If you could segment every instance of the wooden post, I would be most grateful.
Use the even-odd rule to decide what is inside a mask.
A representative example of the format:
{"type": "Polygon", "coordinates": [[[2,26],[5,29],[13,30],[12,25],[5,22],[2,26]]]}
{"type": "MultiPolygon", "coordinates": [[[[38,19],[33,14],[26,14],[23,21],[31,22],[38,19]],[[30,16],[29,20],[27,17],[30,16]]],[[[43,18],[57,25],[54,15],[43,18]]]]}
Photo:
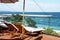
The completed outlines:
{"type": "Polygon", "coordinates": [[[24,34],[24,18],[25,6],[25,0],[23,0],[23,15],[22,26],[22,34],[24,34]]]}
{"type": "Polygon", "coordinates": [[[20,38],[22,38],[25,33],[24,24],[24,18],[25,6],[25,0],[23,0],[23,13],[22,17],[23,15],[22,22],[22,35],[21,33],[20,38]]]}

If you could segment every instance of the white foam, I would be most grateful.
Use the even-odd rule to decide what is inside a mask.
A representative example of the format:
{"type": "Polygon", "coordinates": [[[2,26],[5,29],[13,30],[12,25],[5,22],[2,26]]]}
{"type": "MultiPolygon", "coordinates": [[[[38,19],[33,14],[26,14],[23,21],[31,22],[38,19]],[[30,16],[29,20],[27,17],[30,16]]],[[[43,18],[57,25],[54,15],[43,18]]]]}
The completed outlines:
{"type": "Polygon", "coordinates": [[[58,33],[60,33],[60,30],[53,30],[56,31],[58,33]]]}

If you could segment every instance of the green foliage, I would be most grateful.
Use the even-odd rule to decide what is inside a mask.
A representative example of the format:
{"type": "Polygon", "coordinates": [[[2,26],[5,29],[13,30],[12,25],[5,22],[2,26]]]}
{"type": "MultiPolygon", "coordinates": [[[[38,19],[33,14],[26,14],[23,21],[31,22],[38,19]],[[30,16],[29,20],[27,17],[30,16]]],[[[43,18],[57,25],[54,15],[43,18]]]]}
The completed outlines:
{"type": "Polygon", "coordinates": [[[22,21],[22,16],[18,14],[12,14],[12,16],[11,17],[7,17],[3,18],[4,20],[9,22],[16,23],[21,23],[22,21]]]}
{"type": "Polygon", "coordinates": [[[48,27],[49,28],[43,28],[46,30],[42,31],[47,34],[56,35],[58,35],[58,33],[56,33],[53,29],[48,27]]]}
{"type": "Polygon", "coordinates": [[[58,35],[58,33],[56,33],[55,31],[50,34],[54,35],[58,35]]]}
{"type": "Polygon", "coordinates": [[[36,26],[36,22],[30,18],[27,18],[26,21],[28,25],[28,26],[35,27],[36,27],[35,24],[36,26]]]}
{"type": "Polygon", "coordinates": [[[18,14],[14,15],[13,13],[11,19],[14,23],[18,22],[16,23],[21,22],[22,22],[22,16],[18,14]]]}
{"type": "Polygon", "coordinates": [[[5,20],[9,22],[10,20],[11,22],[11,17],[6,17],[2,19],[5,20]]]}

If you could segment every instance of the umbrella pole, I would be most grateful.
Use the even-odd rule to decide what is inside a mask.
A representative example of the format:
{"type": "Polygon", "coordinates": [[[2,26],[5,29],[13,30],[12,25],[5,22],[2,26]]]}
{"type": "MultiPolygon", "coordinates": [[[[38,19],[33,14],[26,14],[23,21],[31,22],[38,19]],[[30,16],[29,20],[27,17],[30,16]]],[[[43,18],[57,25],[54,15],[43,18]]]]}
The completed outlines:
{"type": "Polygon", "coordinates": [[[23,17],[22,26],[23,24],[22,30],[22,34],[24,34],[24,30],[25,32],[24,27],[24,18],[25,6],[25,0],[23,0],[23,17]]]}
{"type": "Polygon", "coordinates": [[[21,33],[20,38],[22,38],[25,33],[24,24],[24,18],[25,6],[25,0],[23,0],[23,13],[22,17],[23,15],[22,20],[22,35],[21,33]]]}

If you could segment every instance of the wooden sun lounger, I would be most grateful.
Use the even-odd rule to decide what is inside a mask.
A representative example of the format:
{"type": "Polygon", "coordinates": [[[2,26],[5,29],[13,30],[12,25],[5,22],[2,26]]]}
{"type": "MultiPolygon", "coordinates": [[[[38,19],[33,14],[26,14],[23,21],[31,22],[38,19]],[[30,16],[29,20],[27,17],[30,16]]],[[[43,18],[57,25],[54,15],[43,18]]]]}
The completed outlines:
{"type": "Polygon", "coordinates": [[[20,30],[14,25],[15,24],[5,22],[3,23],[8,26],[8,30],[11,31],[15,31],[13,30],[18,31],[20,30]]]}
{"type": "MultiPolygon", "coordinates": [[[[6,24],[8,26],[8,30],[11,31],[19,31],[17,32],[22,33],[22,26],[19,24],[14,24],[6,22],[3,23],[6,24]]],[[[24,28],[25,30],[25,34],[31,33],[29,32],[24,28]]]]}
{"type": "MultiPolygon", "coordinates": [[[[18,24],[14,24],[6,22],[3,22],[10,28],[7,30],[13,31],[14,30],[19,32],[22,33],[22,25],[18,24]]],[[[24,30],[25,34],[35,33],[39,33],[38,34],[42,31],[40,30],[41,31],[36,31],[32,32],[27,30],[25,26],[24,28],[25,32],[24,30]]]]}
{"type": "MultiPolygon", "coordinates": [[[[16,35],[15,32],[18,31],[20,33],[22,33],[22,26],[19,24],[14,24],[6,22],[3,23],[6,24],[8,27],[9,32],[10,30],[10,34],[12,34],[12,36],[13,40],[17,40],[13,37],[17,36],[16,35]]],[[[34,37],[39,35],[38,31],[34,31],[33,33],[27,30],[26,31],[26,27],[25,29],[24,27],[25,33],[23,36],[23,39],[25,34],[29,36],[27,37],[31,36],[35,36],[34,37]]],[[[23,35],[19,34],[19,38],[16,39],[20,39],[20,35],[21,36],[23,35]]],[[[3,37],[2,39],[4,40],[3,37]]],[[[10,38],[9,40],[11,40],[10,38]]]]}

